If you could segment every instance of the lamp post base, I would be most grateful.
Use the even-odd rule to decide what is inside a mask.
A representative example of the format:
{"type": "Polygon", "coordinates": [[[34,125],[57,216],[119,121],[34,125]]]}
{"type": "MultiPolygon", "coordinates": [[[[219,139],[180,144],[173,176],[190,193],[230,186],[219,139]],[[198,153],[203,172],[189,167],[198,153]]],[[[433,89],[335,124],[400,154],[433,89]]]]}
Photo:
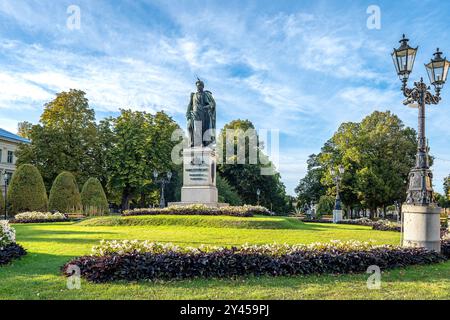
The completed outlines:
{"type": "Polygon", "coordinates": [[[337,223],[341,221],[343,216],[343,210],[333,210],[333,223],[337,223]]]}
{"type": "Polygon", "coordinates": [[[422,206],[418,205],[403,205],[402,210],[402,214],[404,215],[403,226],[403,247],[418,247],[425,248],[429,250],[433,250],[437,252],[441,252],[440,229],[440,208],[430,205],[426,205],[422,206]]]}

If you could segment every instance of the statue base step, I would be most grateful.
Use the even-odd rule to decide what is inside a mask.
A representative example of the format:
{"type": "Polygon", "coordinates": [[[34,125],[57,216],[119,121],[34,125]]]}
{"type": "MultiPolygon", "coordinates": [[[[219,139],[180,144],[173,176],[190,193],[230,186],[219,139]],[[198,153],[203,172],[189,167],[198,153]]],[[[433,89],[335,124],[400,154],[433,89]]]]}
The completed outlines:
{"type": "Polygon", "coordinates": [[[198,205],[202,205],[211,208],[216,208],[227,207],[230,205],[227,203],[218,203],[220,202],[212,203],[205,203],[187,202],[170,202],[169,204],[168,202],[168,207],[177,206],[185,206],[198,205]]]}
{"type": "Polygon", "coordinates": [[[440,232],[440,208],[433,206],[407,205],[403,205],[402,209],[403,219],[403,246],[408,247],[420,247],[439,252],[441,251],[440,232]]]}
{"type": "Polygon", "coordinates": [[[201,203],[205,204],[210,203],[218,203],[218,189],[214,186],[187,186],[189,187],[184,186],[181,190],[181,201],[189,203],[201,203]]]}

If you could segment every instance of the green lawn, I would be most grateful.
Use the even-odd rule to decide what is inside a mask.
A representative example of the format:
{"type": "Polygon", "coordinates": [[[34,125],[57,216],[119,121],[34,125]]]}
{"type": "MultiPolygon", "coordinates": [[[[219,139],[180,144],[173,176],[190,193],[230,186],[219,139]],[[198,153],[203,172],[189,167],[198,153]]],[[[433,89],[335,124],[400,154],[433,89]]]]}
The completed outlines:
{"type": "Polygon", "coordinates": [[[91,247],[102,239],[144,239],[196,246],[201,244],[224,245],[237,245],[245,243],[297,243],[324,242],[334,239],[374,240],[378,243],[399,244],[400,233],[373,231],[368,227],[344,225],[320,224],[304,224],[293,218],[271,217],[237,218],[233,217],[171,216],[142,216],[140,217],[111,217],[92,219],[77,223],[38,224],[30,225],[15,225],[17,232],[17,241],[27,249],[28,255],[8,266],[0,267],[0,299],[340,299],[450,299],[450,262],[434,265],[395,270],[382,273],[382,290],[368,290],[366,286],[367,275],[341,275],[282,277],[241,278],[234,280],[193,280],[189,281],[94,284],[83,281],[81,290],[67,290],[66,279],[60,275],[59,268],[72,257],[89,254],[91,247]]]}

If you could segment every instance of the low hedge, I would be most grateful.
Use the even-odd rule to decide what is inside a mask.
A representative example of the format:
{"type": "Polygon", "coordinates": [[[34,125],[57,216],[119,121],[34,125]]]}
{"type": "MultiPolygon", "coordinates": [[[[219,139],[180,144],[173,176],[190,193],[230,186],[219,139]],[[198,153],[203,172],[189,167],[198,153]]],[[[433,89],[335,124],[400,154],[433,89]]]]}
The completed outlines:
{"type": "Polygon", "coordinates": [[[205,278],[226,278],[251,275],[258,276],[278,276],[320,274],[336,274],[365,272],[369,266],[376,265],[382,269],[389,269],[411,265],[437,263],[446,260],[445,256],[435,252],[420,248],[407,248],[391,246],[376,246],[367,243],[351,242],[334,242],[327,244],[297,245],[247,245],[229,248],[217,247],[183,248],[174,245],[135,241],[113,241],[104,243],[94,249],[94,255],[76,258],[62,267],[62,272],[67,276],[71,275],[71,266],[76,265],[81,269],[81,276],[90,281],[100,283],[119,280],[135,281],[140,280],[163,280],[205,278]]]}
{"type": "Polygon", "coordinates": [[[147,208],[128,210],[125,211],[121,214],[125,216],[144,215],[224,215],[242,217],[250,217],[254,215],[271,215],[271,212],[267,208],[260,206],[250,206],[246,205],[242,206],[229,206],[225,207],[215,208],[208,207],[204,205],[189,205],[187,206],[173,206],[165,208],[147,208]]]}
{"type": "Polygon", "coordinates": [[[26,253],[25,249],[21,246],[15,243],[12,243],[0,249],[0,266],[5,265],[9,263],[13,260],[17,259],[25,255],[26,255],[26,253]]]}
{"type": "Polygon", "coordinates": [[[60,222],[67,221],[69,220],[67,216],[63,214],[58,212],[54,213],[46,212],[22,212],[24,213],[17,214],[11,222],[12,223],[41,223],[60,222]]]}

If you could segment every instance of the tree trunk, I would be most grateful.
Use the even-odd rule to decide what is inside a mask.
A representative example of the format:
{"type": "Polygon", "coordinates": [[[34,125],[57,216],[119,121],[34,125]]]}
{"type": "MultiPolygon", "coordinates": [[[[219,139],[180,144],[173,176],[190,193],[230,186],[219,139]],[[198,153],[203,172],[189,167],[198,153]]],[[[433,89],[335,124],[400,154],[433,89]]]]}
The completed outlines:
{"type": "Polygon", "coordinates": [[[141,192],[140,202],[140,206],[141,208],[145,208],[146,206],[146,194],[145,192],[141,192]]]}
{"type": "Polygon", "coordinates": [[[122,195],[121,206],[122,210],[128,210],[129,208],[129,201],[130,195],[129,188],[127,187],[122,191],[122,195]]]}

